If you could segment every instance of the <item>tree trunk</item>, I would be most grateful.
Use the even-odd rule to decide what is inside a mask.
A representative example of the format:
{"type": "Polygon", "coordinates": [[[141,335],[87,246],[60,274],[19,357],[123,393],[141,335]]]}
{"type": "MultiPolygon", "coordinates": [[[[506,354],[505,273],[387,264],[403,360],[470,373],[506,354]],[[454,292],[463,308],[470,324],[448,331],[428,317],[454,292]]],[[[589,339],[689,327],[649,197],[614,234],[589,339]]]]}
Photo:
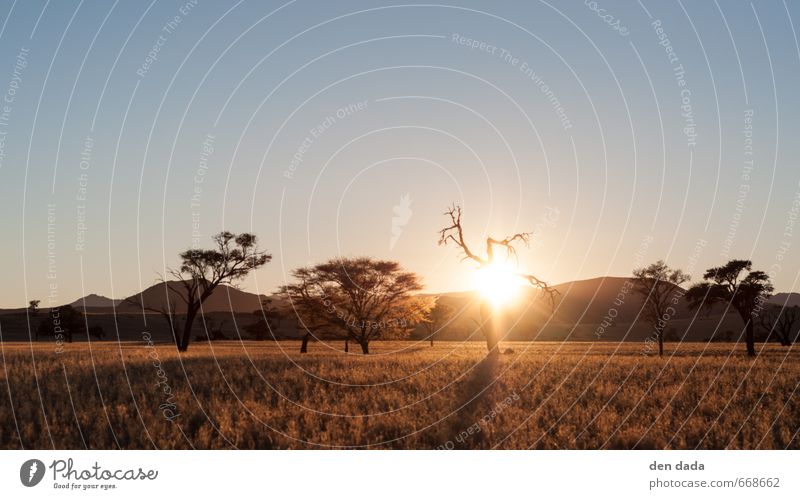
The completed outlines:
{"type": "Polygon", "coordinates": [[[434,341],[432,337],[430,339],[430,346],[433,347],[434,345],[434,341]]]}
{"type": "Polygon", "coordinates": [[[303,337],[300,352],[302,354],[307,353],[308,343],[310,337],[310,333],[308,333],[303,337]]]}
{"type": "Polygon", "coordinates": [[[349,339],[346,339],[345,342],[345,346],[344,350],[346,354],[347,353],[349,352],[349,339]]]}
{"type": "Polygon", "coordinates": [[[369,354],[369,343],[366,341],[362,342],[360,342],[360,344],[362,351],[363,354],[369,354]]]}
{"type": "Polygon", "coordinates": [[[190,307],[187,311],[184,328],[183,334],[178,347],[178,350],[182,352],[188,351],[188,349],[193,323],[195,319],[197,312],[196,308],[190,307]]]}
{"type": "Polygon", "coordinates": [[[486,301],[482,301],[480,307],[481,325],[487,344],[487,349],[490,354],[494,353],[498,353],[498,343],[493,322],[492,321],[492,314],[489,306],[486,301]]]}
{"type": "Polygon", "coordinates": [[[750,317],[746,322],[746,331],[745,331],[747,351],[748,356],[754,357],[756,354],[754,346],[754,329],[753,322],[750,317]]]}
{"type": "Polygon", "coordinates": [[[658,335],[659,351],[659,356],[663,358],[663,356],[664,334],[662,330],[658,335]]]}

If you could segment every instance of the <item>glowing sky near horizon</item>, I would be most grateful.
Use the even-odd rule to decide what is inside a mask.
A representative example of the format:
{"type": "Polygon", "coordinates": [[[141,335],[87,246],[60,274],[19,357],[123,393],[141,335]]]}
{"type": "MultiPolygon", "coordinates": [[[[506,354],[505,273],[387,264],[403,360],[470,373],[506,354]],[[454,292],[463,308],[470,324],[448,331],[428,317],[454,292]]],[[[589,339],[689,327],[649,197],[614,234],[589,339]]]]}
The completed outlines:
{"type": "Polygon", "coordinates": [[[248,291],[270,293],[285,281],[292,268],[341,255],[365,255],[396,260],[423,276],[430,292],[472,288],[472,264],[459,261],[455,249],[437,246],[437,231],[449,222],[443,211],[453,202],[462,204],[468,239],[478,249],[485,236],[534,231],[531,248],[519,248],[522,269],[554,283],[605,275],[629,275],[633,267],[661,258],[699,278],[704,270],[733,258],[748,258],[771,275],[778,291],[800,291],[800,230],[791,224],[800,211],[799,122],[800,51],[796,36],[800,4],[777,2],[488,2],[467,1],[425,6],[388,2],[57,1],[0,2],[0,183],[3,278],[0,307],[18,307],[35,298],[66,303],[91,292],[121,298],[152,284],[158,273],[177,264],[177,253],[194,244],[207,245],[212,234],[222,229],[254,232],[275,259],[243,284],[248,291]]]}

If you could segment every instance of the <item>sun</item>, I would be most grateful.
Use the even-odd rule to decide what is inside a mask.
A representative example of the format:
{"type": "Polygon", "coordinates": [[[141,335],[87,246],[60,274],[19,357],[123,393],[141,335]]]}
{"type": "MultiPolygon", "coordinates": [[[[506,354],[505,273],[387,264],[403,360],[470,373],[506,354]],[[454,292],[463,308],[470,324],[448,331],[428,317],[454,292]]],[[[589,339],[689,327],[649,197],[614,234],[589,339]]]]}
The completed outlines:
{"type": "Polygon", "coordinates": [[[480,268],[475,272],[474,279],[475,289],[496,308],[503,306],[513,301],[519,294],[522,282],[513,265],[507,262],[500,262],[496,261],[488,265],[480,268]]]}

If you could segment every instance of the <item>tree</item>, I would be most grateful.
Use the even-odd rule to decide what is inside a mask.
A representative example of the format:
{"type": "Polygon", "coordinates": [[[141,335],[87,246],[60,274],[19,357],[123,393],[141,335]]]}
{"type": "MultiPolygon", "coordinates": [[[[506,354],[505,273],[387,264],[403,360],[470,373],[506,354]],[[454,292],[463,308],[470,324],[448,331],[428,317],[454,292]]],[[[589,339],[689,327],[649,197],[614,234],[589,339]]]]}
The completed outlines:
{"type": "Polygon", "coordinates": [[[425,321],[422,323],[425,330],[431,346],[433,346],[435,336],[439,333],[443,326],[452,316],[454,311],[453,307],[447,305],[442,302],[441,299],[437,299],[427,316],[425,321]]]}
{"type": "Polygon", "coordinates": [[[765,301],[771,294],[774,289],[767,274],[762,271],[752,271],[752,261],[746,260],[731,260],[723,266],[708,269],[703,277],[705,281],[691,287],[686,294],[686,298],[690,306],[695,309],[702,307],[709,309],[718,303],[727,304],[737,311],[744,324],[747,353],[750,357],[756,355],[754,344],[754,323],[762,309],[765,301]]]}
{"type": "Polygon", "coordinates": [[[90,326],[88,330],[88,333],[89,337],[93,337],[99,340],[105,337],[105,333],[104,329],[100,326],[94,325],[96,326],[90,326]]]}
{"type": "Polygon", "coordinates": [[[170,283],[160,277],[161,284],[163,285],[165,297],[163,302],[159,306],[154,306],[146,304],[142,293],[137,294],[125,299],[125,302],[145,310],[159,313],[166,321],[170,332],[177,347],[180,348],[180,337],[177,332],[179,327],[179,320],[177,312],[177,302],[180,290],[175,288],[176,283],[170,283]]]}
{"type": "Polygon", "coordinates": [[[789,306],[773,305],[767,307],[760,316],[760,325],[767,333],[768,337],[774,334],[782,346],[791,346],[797,337],[800,326],[800,306],[789,306]]]}
{"type": "Polygon", "coordinates": [[[254,339],[260,341],[266,339],[269,333],[274,337],[275,332],[280,326],[285,316],[285,311],[272,304],[274,300],[270,298],[262,299],[262,305],[260,309],[253,312],[253,315],[259,318],[256,322],[247,325],[243,329],[252,335],[254,339]]]}
{"type": "Polygon", "coordinates": [[[681,285],[690,280],[690,276],[679,269],[671,269],[662,259],[646,267],[634,269],[633,273],[634,279],[634,289],[644,298],[643,310],[645,319],[653,326],[659,345],[659,356],[663,356],[663,346],[665,334],[665,328],[669,320],[675,313],[675,307],[684,294],[681,285]]]}
{"type": "Polygon", "coordinates": [[[281,287],[281,292],[297,315],[300,327],[307,331],[300,352],[307,351],[307,343],[310,338],[327,337],[354,341],[360,345],[363,354],[369,354],[369,343],[374,340],[396,338],[408,333],[416,324],[422,321],[429,308],[425,300],[416,297],[412,294],[423,289],[418,275],[403,270],[398,262],[361,258],[337,258],[315,266],[298,268],[291,273],[296,282],[281,287]]]}
{"type": "MultiPolygon", "coordinates": [[[[34,318],[38,316],[40,300],[29,300],[28,313],[34,318]]],[[[35,340],[38,341],[39,339],[39,332],[38,327],[35,334],[35,340]]]]}
{"type": "Polygon", "coordinates": [[[204,302],[220,284],[234,286],[251,272],[261,267],[271,260],[271,255],[258,249],[256,236],[248,233],[236,234],[224,230],[212,237],[215,245],[212,249],[190,249],[180,253],[181,263],[179,269],[168,269],[169,274],[176,278],[183,289],[176,295],[185,303],[186,311],[182,335],[178,338],[177,331],[173,330],[178,351],[188,351],[193,323],[204,302]]]}
{"type": "MultiPolygon", "coordinates": [[[[506,253],[506,259],[513,258],[517,261],[517,252],[514,244],[521,243],[528,247],[532,233],[517,233],[503,239],[498,239],[487,237],[485,246],[486,256],[482,257],[473,252],[466,243],[462,225],[462,208],[455,204],[444,213],[450,218],[451,225],[440,230],[438,244],[445,246],[452,242],[463,252],[462,261],[471,260],[478,264],[478,269],[491,267],[495,260],[495,247],[503,248],[506,253]]],[[[490,354],[498,352],[499,339],[491,324],[491,308],[486,300],[482,300],[480,305],[481,327],[487,342],[487,348],[490,354]]],[[[559,294],[557,290],[551,287],[544,281],[532,275],[518,272],[514,274],[528,283],[549,298],[551,306],[555,307],[555,299],[559,294]]]]}
{"type": "Polygon", "coordinates": [[[52,308],[47,317],[43,318],[39,324],[37,331],[37,336],[52,336],[57,340],[64,341],[71,343],[75,334],[86,333],[86,323],[84,313],[69,305],[59,307],[52,308]]]}

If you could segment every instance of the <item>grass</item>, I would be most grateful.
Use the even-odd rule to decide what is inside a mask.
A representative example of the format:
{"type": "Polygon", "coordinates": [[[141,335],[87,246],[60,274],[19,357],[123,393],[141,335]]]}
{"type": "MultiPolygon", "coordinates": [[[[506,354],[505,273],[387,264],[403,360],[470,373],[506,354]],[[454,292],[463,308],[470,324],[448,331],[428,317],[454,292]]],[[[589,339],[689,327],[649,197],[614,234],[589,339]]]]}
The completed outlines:
{"type": "Polygon", "coordinates": [[[232,342],[193,345],[181,358],[170,344],[150,347],[142,343],[68,344],[63,353],[56,353],[54,343],[0,343],[0,448],[138,449],[159,448],[313,448],[352,447],[418,449],[453,448],[459,449],[742,448],[800,448],[799,351],[767,344],[755,360],[745,358],[741,344],[667,344],[665,359],[643,355],[642,343],[503,343],[512,352],[486,359],[484,343],[442,342],[433,347],[414,342],[375,342],[372,355],[346,354],[312,342],[308,355],[300,355],[298,342],[232,342]]]}

